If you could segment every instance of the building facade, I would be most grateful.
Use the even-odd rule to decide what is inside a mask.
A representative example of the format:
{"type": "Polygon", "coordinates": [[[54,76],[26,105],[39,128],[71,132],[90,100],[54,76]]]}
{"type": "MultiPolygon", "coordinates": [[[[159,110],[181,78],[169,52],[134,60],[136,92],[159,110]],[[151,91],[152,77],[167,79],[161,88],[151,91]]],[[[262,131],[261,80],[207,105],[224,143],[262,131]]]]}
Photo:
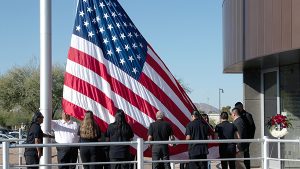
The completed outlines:
{"type": "MultiPolygon", "coordinates": [[[[300,0],[223,0],[223,53],[224,73],[243,73],[244,97],[244,101],[245,109],[253,114],[257,129],[255,137],[260,138],[264,136],[270,136],[265,122],[272,116],[278,113],[286,115],[292,120],[293,128],[289,130],[289,134],[285,136],[285,139],[299,139],[300,133],[300,0]]],[[[275,157],[300,159],[299,145],[291,144],[280,144],[274,143],[269,146],[271,157],[275,157]]],[[[280,162],[282,163],[271,162],[269,166],[276,168],[299,168],[300,163],[294,162],[280,162]]],[[[254,146],[251,144],[251,156],[261,156],[260,151],[260,146],[254,146]]],[[[259,161],[251,165],[260,165],[259,161]]]]}

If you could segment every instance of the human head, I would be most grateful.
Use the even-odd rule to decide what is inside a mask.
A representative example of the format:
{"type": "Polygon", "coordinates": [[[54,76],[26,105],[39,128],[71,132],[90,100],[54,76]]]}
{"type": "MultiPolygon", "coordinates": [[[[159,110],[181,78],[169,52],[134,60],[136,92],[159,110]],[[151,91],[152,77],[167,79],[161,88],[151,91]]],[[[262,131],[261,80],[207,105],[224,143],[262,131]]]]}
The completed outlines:
{"type": "Polygon", "coordinates": [[[241,102],[237,102],[235,105],[235,108],[238,108],[241,112],[243,109],[243,104],[241,102]]]}
{"type": "Polygon", "coordinates": [[[163,119],[164,117],[164,112],[160,111],[157,111],[156,116],[157,121],[159,119],[163,119]]]}
{"type": "Polygon", "coordinates": [[[208,123],[209,123],[209,117],[206,113],[202,113],[204,114],[201,114],[202,118],[208,123]]]}
{"type": "Polygon", "coordinates": [[[119,125],[120,124],[125,121],[125,114],[123,110],[122,109],[118,109],[116,112],[115,117],[115,123],[116,121],[119,125]]]}
{"type": "Polygon", "coordinates": [[[87,111],[86,111],[84,116],[83,123],[88,123],[86,122],[90,123],[92,123],[90,122],[94,120],[93,113],[93,112],[89,110],[87,111]]]}
{"type": "Polygon", "coordinates": [[[234,121],[236,119],[239,117],[240,117],[240,112],[238,108],[233,108],[231,112],[231,115],[234,121]]]}
{"type": "Polygon", "coordinates": [[[63,120],[68,121],[70,120],[70,115],[68,114],[63,111],[62,110],[62,114],[61,115],[63,120]]]}
{"type": "Polygon", "coordinates": [[[35,112],[32,118],[32,123],[39,123],[39,124],[43,123],[44,116],[43,115],[41,112],[37,111],[38,112],[35,112]]]}
{"type": "Polygon", "coordinates": [[[226,112],[221,112],[220,117],[221,121],[227,121],[228,119],[228,113],[226,112]]]}
{"type": "Polygon", "coordinates": [[[200,115],[199,111],[196,110],[192,112],[192,120],[199,119],[200,115]]]}
{"type": "Polygon", "coordinates": [[[84,118],[82,122],[81,121],[80,133],[80,137],[83,138],[89,139],[94,138],[98,137],[97,136],[97,134],[96,129],[97,125],[94,120],[93,112],[89,110],[85,112],[84,118]]]}

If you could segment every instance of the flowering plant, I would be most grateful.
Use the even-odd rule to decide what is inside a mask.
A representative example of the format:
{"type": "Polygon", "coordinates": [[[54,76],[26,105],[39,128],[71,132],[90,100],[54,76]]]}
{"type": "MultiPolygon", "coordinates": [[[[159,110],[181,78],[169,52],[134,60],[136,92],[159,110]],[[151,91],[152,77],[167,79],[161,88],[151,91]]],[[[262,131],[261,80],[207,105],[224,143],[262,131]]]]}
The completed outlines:
{"type": "Polygon", "coordinates": [[[268,120],[267,125],[267,126],[270,130],[272,127],[279,128],[279,130],[283,128],[291,128],[292,126],[291,122],[290,122],[286,116],[280,114],[276,114],[278,115],[273,116],[268,120]]]}

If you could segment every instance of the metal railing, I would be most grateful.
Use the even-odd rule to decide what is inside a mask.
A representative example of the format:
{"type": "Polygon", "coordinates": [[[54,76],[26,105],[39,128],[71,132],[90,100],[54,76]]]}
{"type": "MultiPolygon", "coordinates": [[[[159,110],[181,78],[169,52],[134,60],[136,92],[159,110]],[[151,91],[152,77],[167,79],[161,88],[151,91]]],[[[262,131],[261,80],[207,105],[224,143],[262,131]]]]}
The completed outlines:
{"type": "Polygon", "coordinates": [[[56,166],[73,165],[96,164],[100,165],[111,164],[118,164],[127,163],[136,164],[138,169],[144,169],[144,164],[153,163],[169,162],[176,163],[186,163],[192,161],[219,161],[242,160],[261,160],[262,168],[267,169],[269,168],[269,160],[285,161],[289,161],[300,162],[300,159],[289,159],[273,158],[269,157],[269,143],[300,143],[300,139],[291,140],[283,139],[270,139],[266,137],[259,139],[239,139],[217,140],[189,140],[167,141],[145,141],[139,137],[136,141],[122,142],[104,142],[84,143],[62,144],[16,144],[10,144],[11,141],[21,141],[18,139],[0,140],[2,143],[2,165],[0,165],[3,169],[16,168],[28,167],[29,165],[17,165],[9,164],[9,150],[12,148],[18,148],[41,147],[56,147],[79,146],[99,146],[122,145],[130,145],[137,148],[137,161],[108,162],[103,162],[81,163],[56,164],[48,164],[30,165],[31,166],[56,166]],[[161,160],[157,161],[149,160],[145,160],[143,153],[147,145],[164,144],[177,144],[175,145],[184,144],[207,143],[244,143],[242,142],[260,143],[262,148],[261,157],[243,158],[229,158],[219,159],[221,158],[213,159],[199,159],[191,160],[187,159],[181,160],[161,160]]]}

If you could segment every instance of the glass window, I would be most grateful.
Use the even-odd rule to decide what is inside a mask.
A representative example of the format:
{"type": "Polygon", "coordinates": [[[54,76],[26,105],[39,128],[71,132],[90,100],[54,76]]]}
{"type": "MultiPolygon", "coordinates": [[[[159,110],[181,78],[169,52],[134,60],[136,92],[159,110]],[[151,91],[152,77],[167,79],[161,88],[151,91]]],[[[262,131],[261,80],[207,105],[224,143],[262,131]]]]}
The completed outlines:
{"type": "MultiPolygon", "coordinates": [[[[289,133],[285,136],[285,139],[298,139],[300,135],[300,68],[299,64],[293,64],[295,65],[290,65],[282,67],[280,67],[280,94],[281,98],[280,102],[281,112],[286,112],[287,116],[291,120],[293,127],[292,129],[289,129],[289,133]]],[[[281,147],[282,157],[285,158],[298,159],[300,158],[299,149],[299,144],[295,144],[287,143],[281,147]]],[[[299,163],[293,162],[285,162],[284,164],[285,168],[290,168],[288,167],[294,168],[298,168],[299,167],[299,163]]]]}
{"type": "MultiPolygon", "coordinates": [[[[266,124],[268,119],[270,119],[270,117],[276,115],[277,113],[277,99],[278,95],[277,88],[278,83],[277,82],[277,71],[272,71],[274,72],[268,72],[263,74],[264,94],[264,120],[265,120],[264,124],[266,124]]],[[[278,148],[277,143],[269,143],[269,152],[270,157],[277,158],[278,156],[278,148]]],[[[265,126],[264,132],[265,136],[267,136],[272,137],[269,132],[268,128],[266,127],[265,126]]]]}

